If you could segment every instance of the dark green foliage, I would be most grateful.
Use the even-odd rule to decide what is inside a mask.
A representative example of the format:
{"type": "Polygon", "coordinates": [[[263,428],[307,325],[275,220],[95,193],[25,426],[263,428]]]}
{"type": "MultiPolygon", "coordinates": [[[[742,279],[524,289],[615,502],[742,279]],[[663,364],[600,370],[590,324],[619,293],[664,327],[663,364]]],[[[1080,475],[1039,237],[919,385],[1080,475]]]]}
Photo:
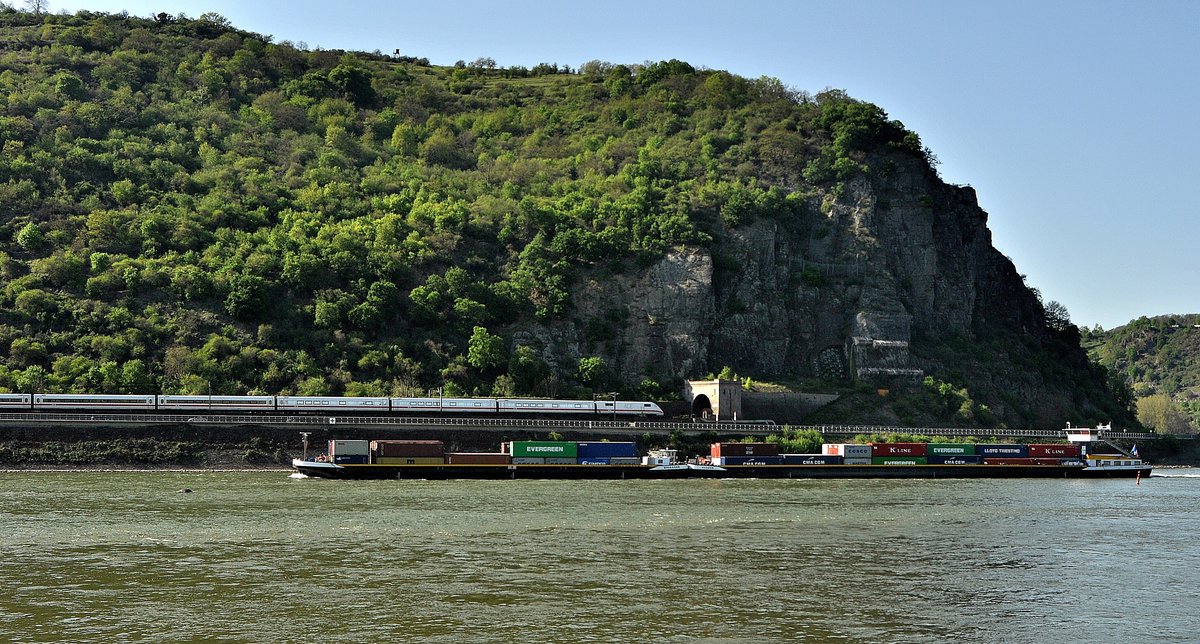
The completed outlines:
{"type": "MultiPolygon", "coordinates": [[[[581,385],[661,394],[680,373],[619,384],[600,355],[556,372],[528,345],[505,351],[523,325],[569,321],[573,295],[585,279],[650,266],[675,246],[715,246],[733,229],[766,220],[800,231],[811,225],[810,183],[846,179],[870,171],[870,153],[920,152],[918,139],[874,106],[831,91],[810,100],[771,79],[752,80],[671,60],[637,67],[591,61],[577,74],[556,63],[507,70],[484,58],[452,69],[431,67],[426,60],[301,49],[236,29],[220,16],[43,15],[3,10],[0,25],[6,43],[0,58],[0,271],[0,390],[416,394],[441,385],[466,393],[549,394],[581,385]]],[[[586,323],[590,350],[600,353],[626,319],[622,308],[586,323]]]]}
{"type": "Polygon", "coordinates": [[[1200,427],[1200,343],[1200,315],[1169,315],[1150,318],[1144,316],[1125,325],[1106,332],[1099,328],[1081,330],[1082,344],[1105,371],[1105,375],[1114,394],[1128,404],[1155,396],[1167,396],[1175,412],[1181,413],[1187,420],[1192,432],[1200,427]]]}

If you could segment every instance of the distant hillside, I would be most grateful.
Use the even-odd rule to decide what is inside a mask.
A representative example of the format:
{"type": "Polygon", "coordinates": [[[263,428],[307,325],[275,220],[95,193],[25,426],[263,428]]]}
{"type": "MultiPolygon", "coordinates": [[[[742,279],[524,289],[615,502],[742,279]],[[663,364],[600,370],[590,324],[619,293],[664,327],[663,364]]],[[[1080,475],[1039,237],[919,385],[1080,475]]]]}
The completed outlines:
{"type": "Polygon", "coordinates": [[[34,15],[0,8],[0,97],[0,388],[19,390],[383,395],[441,390],[446,394],[580,396],[619,390],[622,396],[678,397],[680,380],[729,367],[743,376],[846,392],[830,411],[839,421],[1060,426],[1062,422],[1132,421],[1131,413],[1079,347],[1077,330],[1047,310],[995,247],[972,189],[941,182],[919,137],[879,108],[832,89],[812,96],[769,78],[749,79],[672,60],[642,65],[499,67],[490,58],[439,68],[422,59],[336,51],[308,51],[236,29],[219,16],[34,15]]]}
{"type": "Polygon", "coordinates": [[[1138,401],[1139,415],[1145,423],[1178,431],[1195,431],[1200,425],[1200,315],[1191,314],[1140,318],[1120,327],[1105,332],[1098,329],[1083,332],[1084,345],[1093,359],[1126,379],[1133,395],[1138,401]],[[1170,415],[1162,403],[1169,399],[1171,408],[1178,412],[1178,416],[1170,415]]]}

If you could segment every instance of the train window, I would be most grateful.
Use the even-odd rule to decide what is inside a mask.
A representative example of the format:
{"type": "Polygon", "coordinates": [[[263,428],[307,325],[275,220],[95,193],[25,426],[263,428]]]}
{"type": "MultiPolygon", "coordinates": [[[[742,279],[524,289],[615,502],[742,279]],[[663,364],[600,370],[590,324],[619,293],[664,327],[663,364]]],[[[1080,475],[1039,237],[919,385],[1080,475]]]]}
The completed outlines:
{"type": "Polygon", "coordinates": [[[343,406],[347,404],[347,401],[346,401],[342,400],[344,401],[339,401],[339,405],[343,405],[343,406]]]}

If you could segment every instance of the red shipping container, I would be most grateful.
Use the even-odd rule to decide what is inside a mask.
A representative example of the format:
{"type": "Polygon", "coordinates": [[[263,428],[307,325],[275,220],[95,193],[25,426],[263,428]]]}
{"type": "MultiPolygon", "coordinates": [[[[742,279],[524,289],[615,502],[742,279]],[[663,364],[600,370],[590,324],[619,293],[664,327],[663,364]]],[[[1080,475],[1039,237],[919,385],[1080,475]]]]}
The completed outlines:
{"type": "Polygon", "coordinates": [[[1046,458],[1002,458],[986,458],[983,460],[984,464],[995,465],[1061,465],[1064,459],[1046,458]]]}
{"type": "Polygon", "coordinates": [[[504,464],[506,465],[511,463],[511,456],[505,453],[448,453],[445,455],[447,464],[504,464]]]}
{"type": "Polygon", "coordinates": [[[371,452],[377,456],[388,457],[444,457],[444,442],[435,440],[378,440],[371,443],[371,452]]]}
{"type": "Polygon", "coordinates": [[[778,456],[780,453],[778,444],[774,443],[715,443],[711,445],[711,457],[738,456],[778,456]]]}
{"type": "Polygon", "coordinates": [[[1081,449],[1079,445],[1073,444],[1028,444],[1028,453],[1029,457],[1070,458],[1077,458],[1081,456],[1081,449]]]}
{"type": "Polygon", "coordinates": [[[927,443],[874,443],[872,446],[872,456],[927,456],[927,443]]]}

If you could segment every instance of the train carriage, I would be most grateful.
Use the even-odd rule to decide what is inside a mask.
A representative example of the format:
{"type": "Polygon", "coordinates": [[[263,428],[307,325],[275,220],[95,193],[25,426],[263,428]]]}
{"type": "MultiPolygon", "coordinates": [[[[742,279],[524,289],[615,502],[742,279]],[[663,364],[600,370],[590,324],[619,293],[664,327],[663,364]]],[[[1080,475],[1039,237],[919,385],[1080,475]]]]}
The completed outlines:
{"type": "Polygon", "coordinates": [[[5,410],[29,410],[32,406],[32,396],[29,394],[5,393],[0,393],[0,409],[5,410]]]}
{"type": "Polygon", "coordinates": [[[481,398],[394,398],[390,399],[392,413],[418,414],[463,413],[467,414],[490,413],[496,412],[496,400],[481,398]]]}
{"type": "Polygon", "coordinates": [[[384,397],[338,397],[316,396],[277,396],[276,401],[276,408],[280,411],[337,412],[368,412],[385,413],[389,411],[389,399],[384,397]]]}
{"type": "Polygon", "coordinates": [[[158,395],[157,400],[158,410],[173,411],[177,410],[200,411],[275,411],[275,397],[271,396],[181,395],[158,395]]]}
{"type": "Polygon", "coordinates": [[[155,410],[155,395],[77,394],[34,394],[33,408],[38,409],[77,409],[121,411],[126,410],[155,410]]]}
{"type": "Polygon", "coordinates": [[[522,399],[498,399],[498,409],[501,413],[518,414],[539,414],[554,415],[558,414],[579,415],[595,415],[598,410],[598,402],[585,400],[522,399]]]}

